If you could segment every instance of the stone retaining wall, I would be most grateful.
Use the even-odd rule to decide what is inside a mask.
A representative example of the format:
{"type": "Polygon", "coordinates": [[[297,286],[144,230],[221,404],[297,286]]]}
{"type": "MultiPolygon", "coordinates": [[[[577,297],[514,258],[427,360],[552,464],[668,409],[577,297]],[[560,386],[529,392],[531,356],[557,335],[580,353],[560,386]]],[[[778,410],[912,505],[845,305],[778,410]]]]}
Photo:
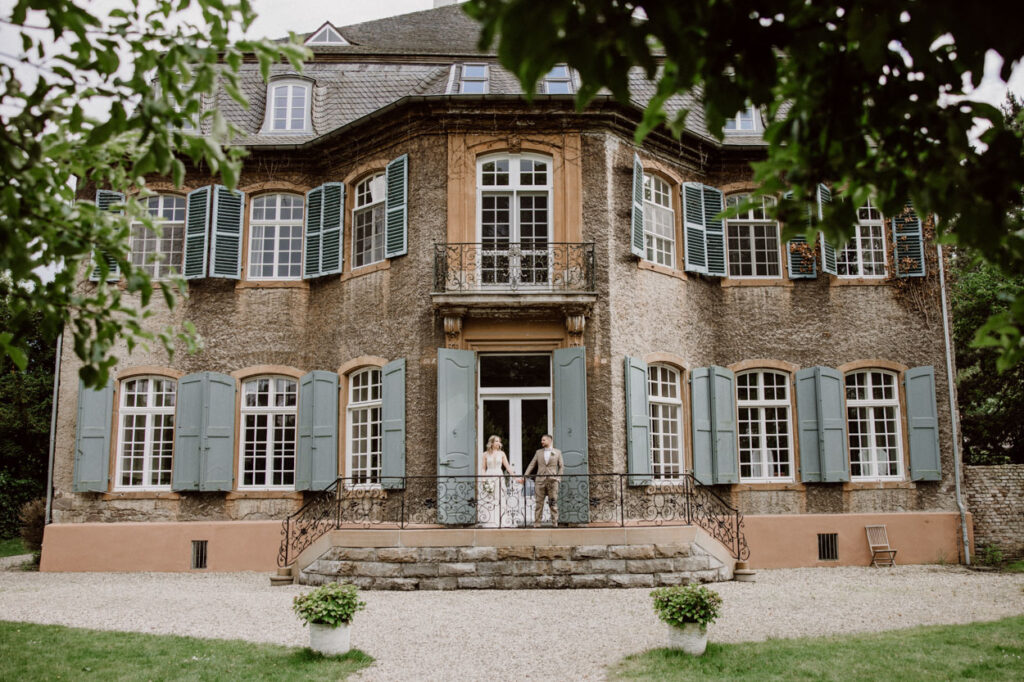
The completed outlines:
{"type": "Polygon", "coordinates": [[[473,547],[333,547],[299,573],[299,584],[317,585],[335,581],[351,582],[364,589],[405,590],[647,587],[731,580],[731,569],[695,543],[669,545],[650,544],[628,545],[473,547]]]}
{"type": "Polygon", "coordinates": [[[964,487],[967,505],[973,516],[976,551],[990,545],[999,547],[1007,558],[1024,557],[1024,463],[993,466],[967,466],[964,470],[964,487]]]}

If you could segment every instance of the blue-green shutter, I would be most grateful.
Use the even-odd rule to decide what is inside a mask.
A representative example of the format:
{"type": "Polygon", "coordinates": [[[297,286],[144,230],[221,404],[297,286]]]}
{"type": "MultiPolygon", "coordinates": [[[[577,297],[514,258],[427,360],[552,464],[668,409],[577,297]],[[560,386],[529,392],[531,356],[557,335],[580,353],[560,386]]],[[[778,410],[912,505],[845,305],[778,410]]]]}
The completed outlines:
{"type": "Polygon", "coordinates": [[[895,265],[897,276],[902,277],[923,277],[926,273],[923,238],[922,223],[908,200],[903,213],[893,218],[893,236],[895,247],[895,265]]]}
{"type": "Polygon", "coordinates": [[[711,368],[702,367],[693,369],[690,374],[691,396],[691,425],[693,437],[693,474],[698,482],[709,485],[714,482],[713,464],[714,460],[714,437],[711,406],[711,368]]]}
{"type": "Polygon", "coordinates": [[[934,370],[932,366],[913,367],[906,371],[904,379],[907,404],[907,421],[909,432],[908,437],[910,453],[911,480],[939,481],[942,477],[940,456],[934,370]]]}
{"type": "Polygon", "coordinates": [[[405,487],[406,440],[405,404],[406,360],[402,358],[390,362],[382,368],[382,486],[387,489],[399,489],[405,487]]]}
{"type": "Polygon", "coordinates": [[[172,489],[178,491],[199,490],[200,476],[200,466],[203,449],[203,432],[205,392],[205,372],[182,376],[178,381],[176,396],[175,439],[172,476],[172,489]]]}
{"type": "Polygon", "coordinates": [[[585,523],[589,521],[589,509],[590,499],[588,478],[588,437],[586,371],[586,354],[583,346],[555,350],[553,354],[554,375],[553,380],[554,404],[554,447],[562,451],[564,474],[582,477],[565,479],[559,489],[559,522],[572,523],[585,523]]]}
{"type": "Polygon", "coordinates": [[[711,366],[711,379],[710,383],[711,393],[711,411],[713,423],[714,441],[714,483],[719,484],[738,483],[737,435],[734,378],[734,373],[729,369],[718,366],[711,366]]]}
{"type": "Polygon", "coordinates": [[[685,252],[684,265],[686,271],[707,274],[707,268],[703,185],[699,183],[688,182],[683,184],[681,192],[684,222],[684,230],[685,252]]]}
{"type": "MultiPolygon", "coordinates": [[[[827,241],[823,232],[820,232],[820,243],[822,254],[822,268],[823,272],[837,276],[837,255],[835,247],[827,241]]],[[[823,220],[824,214],[824,204],[831,203],[832,197],[831,192],[829,188],[823,184],[817,185],[817,205],[819,221],[823,220]]]]}
{"type": "MultiPolygon", "coordinates": [[[[90,272],[89,281],[100,281],[102,267],[98,264],[102,258],[107,266],[107,272],[106,281],[118,281],[120,277],[119,265],[115,259],[101,249],[93,252],[93,262],[97,263],[90,272]]],[[[126,196],[122,193],[108,190],[97,190],[95,202],[98,210],[107,212],[112,211],[112,206],[123,204],[126,196]]],[[[123,209],[116,209],[115,213],[120,215],[124,213],[123,209]]]]}
{"type": "Polygon", "coordinates": [[[109,382],[101,389],[88,389],[80,379],[79,383],[73,479],[73,492],[104,492],[108,491],[110,451],[110,437],[112,425],[113,399],[113,383],[109,382]]]}
{"type": "Polygon", "coordinates": [[[628,481],[632,486],[648,485],[652,479],[652,467],[649,436],[650,422],[648,399],[648,367],[642,360],[626,356],[624,363],[627,438],[627,468],[630,475],[628,481]]]}
{"type": "Polygon", "coordinates": [[[797,408],[799,424],[801,467],[801,477],[804,482],[837,482],[849,480],[849,464],[847,436],[847,418],[845,404],[845,383],[842,373],[832,368],[818,366],[797,371],[797,408]]]}
{"type": "Polygon", "coordinates": [[[321,241],[320,254],[321,258],[320,275],[340,274],[342,270],[343,258],[343,231],[345,200],[345,187],[343,183],[332,182],[323,184],[323,200],[321,241]]]}
{"type": "Polygon", "coordinates": [[[385,257],[390,258],[407,254],[408,228],[408,210],[407,206],[408,192],[408,155],[403,155],[388,163],[386,169],[386,222],[385,257]]]}
{"type": "Polygon", "coordinates": [[[323,203],[324,186],[319,186],[307,192],[305,196],[306,209],[305,218],[304,245],[304,259],[303,278],[307,279],[321,276],[321,254],[323,203]]]}
{"type": "Polygon", "coordinates": [[[295,467],[295,490],[323,490],[336,480],[338,471],[338,375],[334,372],[315,370],[300,378],[298,416],[298,450],[295,467]]]}
{"type": "Polygon", "coordinates": [[[205,186],[188,193],[187,197],[186,220],[186,229],[184,249],[184,265],[183,274],[185,279],[198,279],[207,277],[207,256],[209,235],[211,186],[205,186]]]}
{"type": "Polygon", "coordinates": [[[703,199],[704,207],[707,275],[726,277],[726,245],[724,225],[723,219],[717,215],[723,212],[723,193],[716,188],[704,185],[703,190],[703,199]]]}
{"type": "Polygon", "coordinates": [[[475,371],[476,357],[473,351],[438,348],[437,408],[438,412],[438,444],[437,448],[438,466],[438,522],[444,524],[471,524],[476,522],[475,447],[475,371]]]}
{"type": "Polygon", "coordinates": [[[641,258],[645,257],[644,208],[644,192],[643,183],[644,169],[638,155],[634,153],[632,195],[632,202],[630,240],[630,249],[632,254],[641,258]]]}
{"type": "Polygon", "coordinates": [[[226,186],[214,185],[211,222],[212,228],[212,240],[210,276],[234,279],[240,279],[241,267],[242,230],[244,207],[244,196],[242,192],[228,190],[226,186]]]}

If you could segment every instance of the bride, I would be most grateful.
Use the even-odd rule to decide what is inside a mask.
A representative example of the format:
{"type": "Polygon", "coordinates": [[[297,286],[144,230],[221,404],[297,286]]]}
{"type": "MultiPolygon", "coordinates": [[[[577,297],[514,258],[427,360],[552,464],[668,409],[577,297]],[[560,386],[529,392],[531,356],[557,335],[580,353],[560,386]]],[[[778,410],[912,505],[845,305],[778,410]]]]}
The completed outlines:
{"type": "Polygon", "coordinates": [[[502,494],[502,474],[503,470],[514,476],[514,472],[509,463],[506,454],[502,449],[502,440],[496,435],[491,435],[488,439],[483,456],[482,476],[478,479],[478,499],[477,508],[478,524],[483,527],[497,527],[501,526],[500,517],[504,511],[503,507],[508,503],[502,494]]]}

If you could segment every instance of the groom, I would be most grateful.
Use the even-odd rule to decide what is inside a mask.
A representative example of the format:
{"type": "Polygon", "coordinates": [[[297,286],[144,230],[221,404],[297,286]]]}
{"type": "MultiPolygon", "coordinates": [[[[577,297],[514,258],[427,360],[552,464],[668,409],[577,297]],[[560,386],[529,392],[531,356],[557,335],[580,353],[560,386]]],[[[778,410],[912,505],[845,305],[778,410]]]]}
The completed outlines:
{"type": "Polygon", "coordinates": [[[529,475],[536,469],[537,474],[535,492],[535,516],[534,527],[540,527],[545,497],[547,498],[553,526],[558,526],[558,492],[560,480],[564,470],[561,451],[553,447],[553,440],[551,435],[545,434],[541,439],[542,448],[537,450],[530,464],[524,472],[524,477],[529,475]]]}

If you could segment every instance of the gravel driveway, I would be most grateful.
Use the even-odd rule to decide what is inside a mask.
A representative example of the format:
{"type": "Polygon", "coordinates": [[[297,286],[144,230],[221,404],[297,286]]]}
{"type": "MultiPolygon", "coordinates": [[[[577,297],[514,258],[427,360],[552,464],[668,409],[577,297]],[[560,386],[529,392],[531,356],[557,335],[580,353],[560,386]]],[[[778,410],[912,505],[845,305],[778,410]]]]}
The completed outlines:
{"type": "MultiPolygon", "coordinates": [[[[647,589],[548,590],[544,591],[366,592],[367,610],[356,616],[351,643],[378,659],[360,678],[364,680],[531,679],[602,679],[605,667],[628,654],[664,645],[664,627],[653,614],[647,589]]],[[[720,583],[712,586],[724,596],[723,616],[708,631],[712,641],[733,642],[991,620],[1024,613],[1024,574],[977,573],[960,567],[902,566],[890,570],[854,567],[758,571],[756,583],[720,583]]],[[[25,573],[0,571],[0,619],[106,629],[236,639],[304,646],[308,636],[289,608],[293,596],[308,589],[300,586],[270,588],[267,573],[203,574],[25,573]]]]}

